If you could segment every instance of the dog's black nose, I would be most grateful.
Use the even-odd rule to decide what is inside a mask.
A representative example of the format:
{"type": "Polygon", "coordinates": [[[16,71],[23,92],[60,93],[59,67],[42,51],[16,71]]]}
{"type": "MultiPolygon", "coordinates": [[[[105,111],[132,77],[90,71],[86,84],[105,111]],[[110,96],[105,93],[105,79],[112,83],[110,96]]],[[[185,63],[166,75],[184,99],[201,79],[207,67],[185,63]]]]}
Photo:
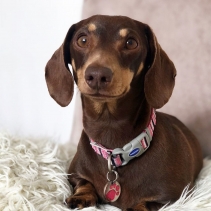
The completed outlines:
{"type": "Polygon", "coordinates": [[[85,79],[87,84],[93,89],[101,89],[106,87],[112,80],[113,75],[112,71],[108,68],[104,67],[94,67],[90,66],[86,69],[85,74],[85,79]]]}

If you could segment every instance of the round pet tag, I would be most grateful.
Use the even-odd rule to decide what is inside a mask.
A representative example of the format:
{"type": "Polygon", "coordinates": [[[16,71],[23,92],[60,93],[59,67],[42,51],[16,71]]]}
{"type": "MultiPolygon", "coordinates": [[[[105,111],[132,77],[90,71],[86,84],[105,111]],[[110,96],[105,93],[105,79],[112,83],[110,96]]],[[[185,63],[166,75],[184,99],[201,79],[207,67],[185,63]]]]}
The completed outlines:
{"type": "Polygon", "coordinates": [[[121,193],[121,188],[120,184],[116,181],[109,181],[105,186],[104,190],[104,194],[105,198],[107,201],[112,202],[116,201],[119,197],[121,193]]]}

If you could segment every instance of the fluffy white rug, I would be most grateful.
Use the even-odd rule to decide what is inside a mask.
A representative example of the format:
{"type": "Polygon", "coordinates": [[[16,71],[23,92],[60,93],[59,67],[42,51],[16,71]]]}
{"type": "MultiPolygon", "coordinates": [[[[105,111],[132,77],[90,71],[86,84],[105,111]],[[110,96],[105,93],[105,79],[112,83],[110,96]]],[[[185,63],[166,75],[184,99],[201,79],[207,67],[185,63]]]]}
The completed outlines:
{"type": "MultiPolygon", "coordinates": [[[[16,138],[6,135],[0,134],[0,210],[5,211],[68,211],[68,210],[63,203],[65,199],[71,192],[67,179],[66,171],[71,159],[75,152],[75,149],[70,149],[64,146],[59,146],[48,140],[37,140],[22,138],[16,138]]],[[[177,211],[186,210],[190,211],[194,210],[201,211],[211,211],[211,160],[205,158],[204,163],[204,167],[196,183],[196,186],[194,192],[187,196],[187,190],[185,190],[178,201],[169,206],[165,206],[161,211],[177,211]]],[[[92,207],[83,210],[93,210],[98,211],[102,210],[119,211],[117,208],[107,205],[98,208],[92,207]]]]}

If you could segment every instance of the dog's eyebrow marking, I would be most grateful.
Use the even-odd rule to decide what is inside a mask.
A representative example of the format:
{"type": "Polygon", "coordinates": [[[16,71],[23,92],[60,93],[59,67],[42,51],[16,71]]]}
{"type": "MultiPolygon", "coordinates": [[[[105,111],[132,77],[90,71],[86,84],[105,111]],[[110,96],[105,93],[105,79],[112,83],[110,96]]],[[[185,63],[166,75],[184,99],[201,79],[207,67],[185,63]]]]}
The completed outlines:
{"type": "Polygon", "coordinates": [[[88,25],[88,31],[91,32],[96,30],[96,25],[92,23],[88,25]]]}
{"type": "Polygon", "coordinates": [[[119,32],[120,36],[122,37],[126,37],[128,33],[128,29],[121,29],[119,32]]]}

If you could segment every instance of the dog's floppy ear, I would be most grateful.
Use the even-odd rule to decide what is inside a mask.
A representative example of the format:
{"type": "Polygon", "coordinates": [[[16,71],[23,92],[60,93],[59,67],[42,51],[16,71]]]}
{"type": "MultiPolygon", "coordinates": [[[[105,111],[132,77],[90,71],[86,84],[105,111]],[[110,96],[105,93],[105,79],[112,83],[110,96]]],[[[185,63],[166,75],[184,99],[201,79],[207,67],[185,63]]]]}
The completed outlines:
{"type": "Polygon", "coordinates": [[[147,58],[147,61],[149,68],[145,76],[144,87],[145,95],[148,103],[154,108],[160,108],[165,104],[166,104],[171,96],[174,86],[175,82],[176,70],[174,65],[172,61],[168,58],[167,54],[163,51],[158,42],[154,34],[150,28],[150,27],[146,25],[146,31],[145,31],[148,41],[149,46],[149,50],[147,58]]]}
{"type": "Polygon", "coordinates": [[[67,34],[65,38],[64,42],[59,49],[57,49],[51,58],[48,62],[45,68],[45,76],[47,84],[48,90],[51,96],[59,105],[63,106],[67,106],[70,102],[72,100],[74,89],[74,82],[73,77],[68,67],[68,63],[72,62],[71,61],[70,48],[70,42],[72,37],[75,30],[75,25],[72,25],[67,34]]]}

